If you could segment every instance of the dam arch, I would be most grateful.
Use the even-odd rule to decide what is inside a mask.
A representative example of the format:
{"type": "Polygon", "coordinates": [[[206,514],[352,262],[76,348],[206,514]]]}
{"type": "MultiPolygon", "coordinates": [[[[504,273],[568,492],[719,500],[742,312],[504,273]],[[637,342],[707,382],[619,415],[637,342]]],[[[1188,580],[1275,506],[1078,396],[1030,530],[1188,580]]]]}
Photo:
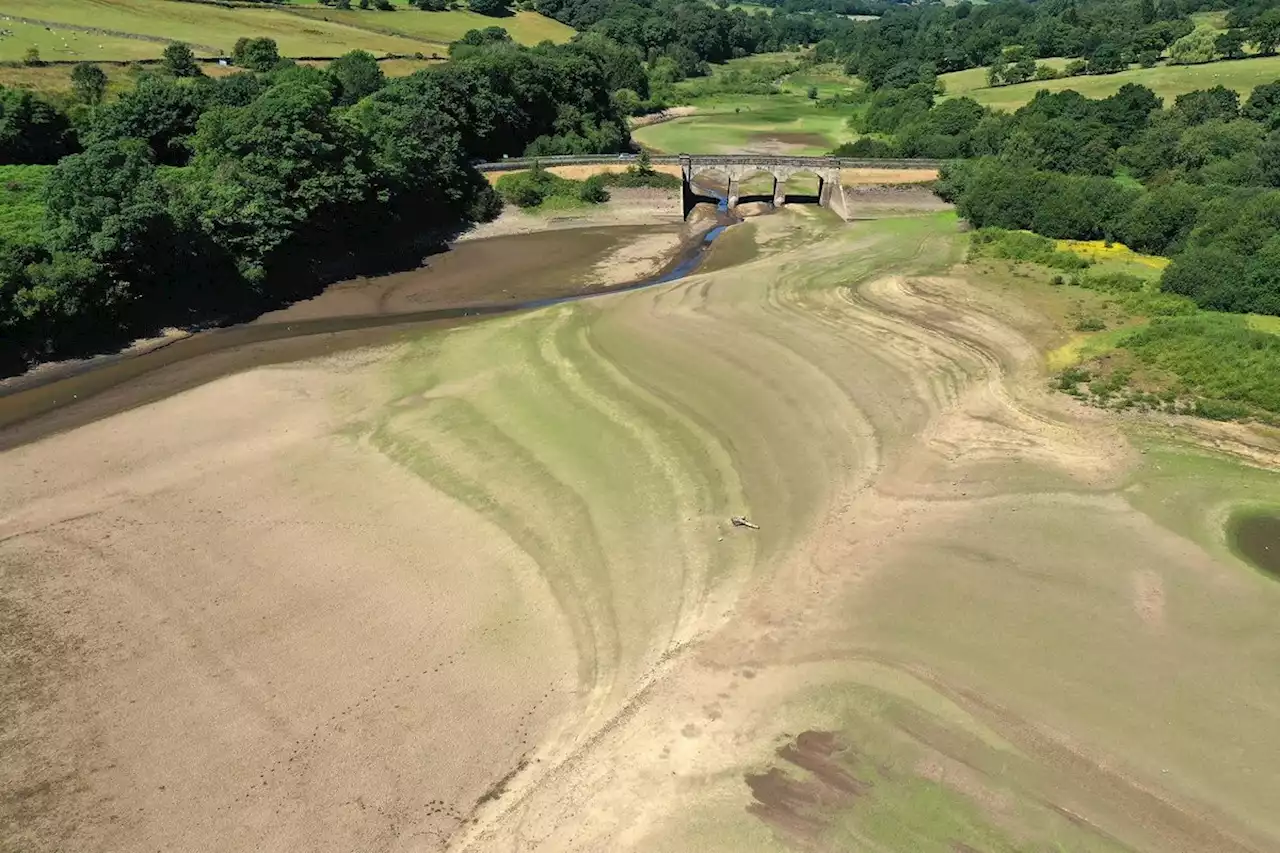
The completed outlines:
{"type": "Polygon", "coordinates": [[[746,178],[762,172],[773,177],[773,202],[777,207],[787,200],[786,186],[789,179],[803,174],[816,176],[818,180],[817,204],[832,210],[847,220],[847,213],[840,176],[840,161],[836,158],[741,156],[715,156],[679,155],[682,177],[682,213],[686,218],[696,204],[708,199],[698,194],[693,181],[704,172],[715,172],[727,175],[727,203],[731,210],[741,201],[740,182],[746,178]]]}

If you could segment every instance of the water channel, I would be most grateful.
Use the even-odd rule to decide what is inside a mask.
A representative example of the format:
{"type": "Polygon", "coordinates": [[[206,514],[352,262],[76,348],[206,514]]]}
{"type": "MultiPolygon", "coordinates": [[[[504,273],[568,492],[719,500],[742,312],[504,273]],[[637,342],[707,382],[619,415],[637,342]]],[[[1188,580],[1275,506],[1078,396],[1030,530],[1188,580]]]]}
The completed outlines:
{"type": "Polygon", "coordinates": [[[587,291],[569,284],[575,276],[622,242],[664,228],[677,232],[680,226],[605,226],[521,234],[460,243],[441,255],[430,258],[423,269],[335,285],[314,301],[327,300],[317,312],[285,310],[268,314],[252,322],[199,332],[139,351],[119,353],[34,371],[0,386],[0,451],[127,410],[245,369],[318,357],[353,348],[384,345],[415,337],[427,329],[450,327],[483,317],[536,308],[674,281],[696,272],[716,239],[737,219],[728,215],[722,198],[713,228],[687,240],[660,272],[638,280],[587,291]],[[417,298],[437,307],[413,309],[417,298]]]}

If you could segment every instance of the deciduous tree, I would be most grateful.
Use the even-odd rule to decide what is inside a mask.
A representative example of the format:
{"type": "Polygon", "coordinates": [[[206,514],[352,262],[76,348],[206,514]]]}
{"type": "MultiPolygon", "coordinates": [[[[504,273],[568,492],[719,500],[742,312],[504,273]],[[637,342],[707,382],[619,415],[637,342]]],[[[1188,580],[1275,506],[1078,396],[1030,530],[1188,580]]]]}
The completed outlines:
{"type": "Polygon", "coordinates": [[[338,104],[343,105],[350,105],[380,89],[385,81],[385,77],[375,57],[366,51],[356,50],[347,53],[330,63],[327,70],[337,81],[339,88],[338,104]]]}
{"type": "Polygon", "coordinates": [[[95,105],[101,102],[106,92],[108,84],[108,77],[99,66],[91,63],[79,63],[73,69],[71,75],[72,87],[77,99],[86,104],[95,105]]]}
{"type": "Polygon", "coordinates": [[[190,46],[183,42],[171,42],[165,49],[163,53],[163,63],[166,70],[175,77],[195,77],[202,76],[203,72],[195,60],[195,56],[190,46]]]}

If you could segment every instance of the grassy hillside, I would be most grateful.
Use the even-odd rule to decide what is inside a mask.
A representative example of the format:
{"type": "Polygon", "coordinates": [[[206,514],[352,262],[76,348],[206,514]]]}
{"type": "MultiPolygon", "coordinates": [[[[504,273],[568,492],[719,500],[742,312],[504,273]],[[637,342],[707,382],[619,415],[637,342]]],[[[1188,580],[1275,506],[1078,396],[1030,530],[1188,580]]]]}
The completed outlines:
{"type": "Polygon", "coordinates": [[[632,137],[646,148],[663,153],[707,153],[752,152],[764,154],[788,154],[811,155],[827,153],[848,135],[845,125],[847,114],[839,111],[819,109],[802,95],[784,94],[768,96],[730,95],[699,99],[696,114],[636,129],[632,137]]]}
{"type": "MultiPolygon", "coordinates": [[[[1110,75],[1084,76],[990,88],[986,87],[986,69],[973,69],[941,75],[948,96],[965,95],[995,109],[1014,110],[1026,103],[1040,90],[1059,91],[1071,89],[1091,98],[1107,97],[1129,82],[1146,86],[1167,101],[1185,92],[1221,85],[1246,95],[1254,86],[1280,79],[1280,57],[1272,56],[1185,66],[1160,66],[1148,69],[1136,68],[1110,75]]],[[[1065,60],[1047,60],[1055,64],[1065,64],[1065,60]]]]}
{"type": "Polygon", "coordinates": [[[546,40],[565,42],[575,33],[570,27],[535,12],[520,11],[508,18],[495,18],[467,11],[421,12],[407,7],[394,13],[366,11],[340,11],[317,5],[313,7],[300,7],[297,13],[314,20],[326,20],[348,26],[374,31],[380,31],[416,40],[443,45],[458,39],[468,31],[497,25],[506,29],[517,42],[533,44],[546,40]]]}
{"type": "Polygon", "coordinates": [[[187,41],[203,54],[229,53],[240,37],[267,36],[276,40],[284,56],[335,56],[356,48],[379,54],[405,54],[443,52],[443,47],[470,29],[496,25],[506,28],[517,41],[534,43],[547,39],[564,42],[573,34],[570,28],[532,12],[520,12],[508,18],[492,18],[464,11],[421,12],[398,0],[396,12],[338,11],[309,2],[264,9],[233,8],[169,0],[0,0],[0,16],[18,16],[45,22],[39,26],[7,20],[0,25],[14,34],[0,38],[0,61],[20,59],[30,46],[39,47],[44,59],[127,60],[159,56],[167,40],[187,41]],[[105,36],[94,30],[114,33],[105,36]]]}
{"type": "Polygon", "coordinates": [[[795,53],[775,53],[743,58],[714,67],[710,77],[686,81],[677,88],[690,95],[687,102],[697,110],[696,114],[636,129],[632,137],[651,150],[667,153],[707,153],[752,152],[764,154],[824,154],[853,135],[847,128],[849,109],[822,109],[806,96],[810,87],[816,88],[820,97],[831,97],[860,84],[833,66],[815,66],[784,75],[797,58],[795,53]],[[744,75],[762,75],[773,83],[772,74],[777,73],[778,94],[741,94],[731,91],[715,92],[718,82],[732,80],[735,72],[744,75]]]}
{"type": "MultiPolygon", "coordinates": [[[[15,20],[0,21],[0,28],[11,33],[0,38],[0,61],[20,61],[31,47],[35,47],[43,60],[131,60],[157,57],[164,46],[160,43],[20,22],[15,20]]],[[[9,12],[8,7],[0,3],[0,11],[9,12]]]]}
{"type": "Polygon", "coordinates": [[[43,196],[45,182],[53,167],[47,166],[0,166],[0,240],[13,243],[29,244],[37,242],[42,234],[45,210],[43,196]]]}

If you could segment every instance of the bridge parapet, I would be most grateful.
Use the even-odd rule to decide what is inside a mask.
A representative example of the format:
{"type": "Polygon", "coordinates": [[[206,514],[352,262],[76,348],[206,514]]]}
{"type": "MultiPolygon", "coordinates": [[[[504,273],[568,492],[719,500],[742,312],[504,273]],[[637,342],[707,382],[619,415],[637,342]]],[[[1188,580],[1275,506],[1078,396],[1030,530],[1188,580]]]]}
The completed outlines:
{"type": "MultiPolygon", "coordinates": [[[[818,203],[834,210],[844,218],[849,218],[840,175],[842,169],[937,170],[944,161],[920,159],[856,159],[852,158],[743,154],[701,155],[655,155],[650,158],[654,165],[680,166],[682,177],[682,207],[685,218],[697,203],[716,199],[699,195],[692,184],[696,175],[711,171],[723,172],[728,178],[728,203],[731,208],[739,202],[738,184],[741,179],[755,173],[770,174],[775,181],[771,198],[776,206],[787,201],[786,182],[798,173],[814,174],[819,180],[818,203]]],[[[567,155],[530,158],[511,158],[498,162],[474,164],[480,172],[516,171],[541,166],[547,167],[579,165],[629,165],[635,161],[635,155],[567,155]]]]}
{"type": "Polygon", "coordinates": [[[694,180],[700,174],[711,171],[721,172],[727,175],[727,204],[730,209],[736,207],[740,200],[739,183],[743,177],[759,173],[769,174],[773,179],[773,188],[768,198],[776,207],[786,202],[787,196],[785,186],[789,179],[800,173],[810,173],[818,178],[817,203],[834,210],[843,218],[848,218],[840,175],[840,159],[831,157],[797,157],[741,155],[679,155],[682,177],[683,214],[686,218],[694,206],[703,199],[694,191],[694,180]]]}
{"type": "MultiPolygon", "coordinates": [[[[834,161],[841,169],[862,168],[906,169],[936,169],[942,166],[944,161],[923,159],[861,159],[849,158],[749,155],[655,155],[651,157],[651,163],[663,165],[681,165],[685,157],[695,159],[709,168],[717,164],[736,165],[743,161],[758,163],[778,161],[777,165],[806,165],[812,167],[834,161]]],[[[523,170],[539,165],[546,167],[576,165],[629,164],[635,160],[634,155],[557,155],[553,156],[522,158],[510,158],[499,161],[475,163],[475,167],[482,172],[493,172],[523,170]]]]}

